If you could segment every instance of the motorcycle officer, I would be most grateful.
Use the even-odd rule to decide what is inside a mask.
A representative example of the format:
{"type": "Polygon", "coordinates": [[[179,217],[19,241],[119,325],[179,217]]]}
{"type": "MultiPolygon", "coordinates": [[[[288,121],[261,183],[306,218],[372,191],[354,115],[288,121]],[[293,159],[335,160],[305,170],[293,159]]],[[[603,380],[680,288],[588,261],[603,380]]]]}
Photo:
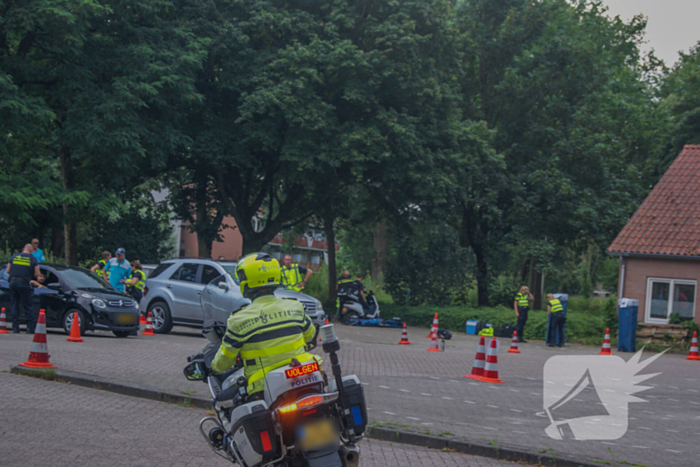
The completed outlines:
{"type": "Polygon", "coordinates": [[[247,381],[247,392],[250,396],[263,390],[265,374],[296,359],[301,363],[314,360],[321,364],[321,358],[307,353],[305,345],[314,339],[316,330],[300,302],[292,299],[280,299],[274,295],[274,291],[280,284],[281,271],[278,261],[266,253],[252,253],[239,261],[236,268],[243,296],[253,301],[251,304],[231,315],[227,323],[227,329],[220,348],[211,364],[213,371],[222,372],[229,370],[234,364],[239,353],[244,365],[244,375],[247,381]]]}

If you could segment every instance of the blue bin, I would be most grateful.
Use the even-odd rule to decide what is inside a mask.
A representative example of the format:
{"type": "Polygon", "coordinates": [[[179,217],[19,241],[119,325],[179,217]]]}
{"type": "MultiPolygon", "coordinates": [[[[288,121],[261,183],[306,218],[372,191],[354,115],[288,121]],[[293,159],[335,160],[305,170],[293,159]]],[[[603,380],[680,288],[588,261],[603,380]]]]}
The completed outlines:
{"type": "Polygon", "coordinates": [[[479,321],[475,320],[469,320],[467,321],[466,322],[466,334],[471,335],[476,335],[477,333],[477,328],[479,321]]]}
{"type": "MultiPolygon", "coordinates": [[[[563,346],[565,343],[565,323],[562,329],[562,336],[553,335],[553,330],[551,327],[551,315],[549,315],[548,318],[546,341],[547,344],[558,345],[560,341],[563,346]]],[[[563,310],[562,311],[566,318],[567,313],[568,301],[568,294],[558,293],[557,294],[553,294],[554,298],[559,299],[562,305],[563,310]]]]}
{"type": "Polygon", "coordinates": [[[618,351],[629,352],[636,352],[636,333],[639,303],[638,300],[623,298],[618,301],[618,347],[618,351]]]}

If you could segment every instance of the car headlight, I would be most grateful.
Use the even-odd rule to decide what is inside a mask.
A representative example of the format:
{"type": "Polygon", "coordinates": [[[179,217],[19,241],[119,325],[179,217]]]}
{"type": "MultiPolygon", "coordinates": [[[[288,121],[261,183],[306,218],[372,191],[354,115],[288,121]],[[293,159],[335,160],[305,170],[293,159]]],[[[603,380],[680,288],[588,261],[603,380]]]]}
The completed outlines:
{"type": "Polygon", "coordinates": [[[93,301],[92,299],[92,304],[97,308],[104,309],[108,306],[106,304],[103,300],[99,299],[94,299],[93,301]]]}

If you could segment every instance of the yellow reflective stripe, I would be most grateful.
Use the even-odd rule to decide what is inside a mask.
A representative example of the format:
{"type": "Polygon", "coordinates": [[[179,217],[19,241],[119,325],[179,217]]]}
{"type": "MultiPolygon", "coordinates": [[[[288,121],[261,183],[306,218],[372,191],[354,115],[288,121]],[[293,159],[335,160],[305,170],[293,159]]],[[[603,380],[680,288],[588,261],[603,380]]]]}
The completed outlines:
{"type": "Polygon", "coordinates": [[[291,343],[279,345],[258,350],[241,350],[241,358],[246,359],[254,359],[273,356],[288,352],[292,352],[304,346],[306,340],[302,337],[291,343]]]}
{"type": "Polygon", "coordinates": [[[220,349],[223,355],[228,358],[235,358],[237,355],[237,353],[229,351],[225,346],[225,345],[222,344],[220,349]]]}

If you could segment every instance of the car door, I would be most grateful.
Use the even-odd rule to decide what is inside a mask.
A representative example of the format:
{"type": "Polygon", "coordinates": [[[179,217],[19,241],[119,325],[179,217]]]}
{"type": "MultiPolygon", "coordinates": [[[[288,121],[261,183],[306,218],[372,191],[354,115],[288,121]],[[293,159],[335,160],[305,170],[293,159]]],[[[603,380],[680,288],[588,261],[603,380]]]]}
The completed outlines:
{"type": "Polygon", "coordinates": [[[69,300],[67,286],[61,279],[57,272],[50,268],[44,267],[40,267],[41,272],[45,279],[42,288],[34,288],[33,301],[33,305],[36,317],[40,309],[44,309],[47,323],[46,324],[50,327],[62,325],[61,320],[64,312],[69,304],[69,300]]]}
{"type": "Polygon", "coordinates": [[[202,321],[200,307],[200,297],[203,287],[198,281],[199,271],[201,264],[192,262],[186,262],[181,264],[171,276],[169,283],[165,286],[170,289],[173,299],[173,306],[171,310],[172,318],[176,321],[189,324],[195,324],[202,321]]]}

